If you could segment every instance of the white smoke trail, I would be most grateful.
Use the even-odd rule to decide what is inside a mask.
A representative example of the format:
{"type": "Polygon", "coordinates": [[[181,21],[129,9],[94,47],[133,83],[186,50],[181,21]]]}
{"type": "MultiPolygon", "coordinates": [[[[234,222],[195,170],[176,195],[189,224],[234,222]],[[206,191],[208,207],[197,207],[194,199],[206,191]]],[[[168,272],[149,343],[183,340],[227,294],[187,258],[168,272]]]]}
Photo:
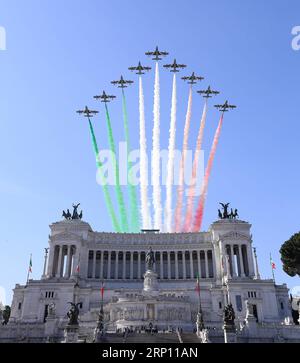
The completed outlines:
{"type": "Polygon", "coordinates": [[[140,127],[140,189],[141,209],[142,223],[143,229],[150,229],[151,227],[149,217],[148,192],[148,180],[147,157],[147,144],[146,137],[145,120],[144,97],[142,78],[140,75],[139,80],[139,105],[140,127]]]}
{"type": "Polygon", "coordinates": [[[171,112],[171,118],[169,136],[168,159],[167,169],[166,186],[166,193],[165,216],[165,231],[170,233],[172,230],[172,188],[174,176],[174,157],[175,149],[176,127],[177,100],[176,78],[176,74],[174,74],[173,81],[172,99],[171,112]]]}
{"type": "Polygon", "coordinates": [[[192,226],[193,211],[194,207],[195,195],[197,179],[197,175],[199,159],[202,145],[206,120],[207,110],[207,100],[204,105],[198,136],[193,164],[192,173],[192,177],[191,182],[188,193],[187,207],[183,232],[188,232],[191,230],[192,226]]]}
{"type": "Polygon", "coordinates": [[[175,213],[175,232],[180,232],[181,230],[182,209],[183,205],[184,183],[184,178],[185,166],[186,156],[188,149],[188,142],[190,126],[192,111],[192,87],[191,85],[189,93],[188,105],[185,123],[183,143],[182,156],[180,164],[179,175],[179,182],[177,190],[177,201],[175,213]]]}
{"type": "Polygon", "coordinates": [[[155,76],[154,95],[154,103],[153,114],[154,118],[153,133],[152,164],[152,174],[153,196],[153,203],[154,215],[153,228],[156,229],[161,230],[162,226],[162,211],[161,198],[160,175],[160,100],[159,67],[158,62],[156,62],[155,76]]]}

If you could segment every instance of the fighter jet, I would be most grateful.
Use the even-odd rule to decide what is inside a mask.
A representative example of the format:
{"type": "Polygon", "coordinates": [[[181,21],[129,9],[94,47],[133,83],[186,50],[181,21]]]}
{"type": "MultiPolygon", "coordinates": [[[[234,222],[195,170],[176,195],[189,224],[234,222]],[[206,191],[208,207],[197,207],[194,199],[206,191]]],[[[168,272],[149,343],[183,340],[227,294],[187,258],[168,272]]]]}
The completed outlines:
{"type": "Polygon", "coordinates": [[[231,105],[227,103],[229,102],[227,101],[222,105],[215,105],[216,108],[219,109],[220,112],[226,112],[230,109],[233,109],[237,107],[235,105],[231,105]]]}
{"type": "Polygon", "coordinates": [[[173,64],[168,64],[164,65],[165,68],[169,68],[171,69],[170,72],[179,72],[180,67],[181,68],[185,68],[187,66],[183,64],[177,64],[176,60],[175,58],[173,64]]]}
{"type": "Polygon", "coordinates": [[[210,86],[208,86],[207,90],[201,90],[196,92],[200,94],[205,96],[202,97],[206,98],[210,98],[213,96],[211,95],[216,95],[220,93],[221,92],[212,90],[210,86]]]}
{"type": "Polygon", "coordinates": [[[151,59],[157,61],[161,60],[163,59],[159,57],[162,56],[166,56],[170,53],[164,51],[160,51],[159,52],[158,47],[156,47],[155,51],[151,51],[144,53],[148,56],[153,56],[155,57],[151,59]]]}
{"type": "Polygon", "coordinates": [[[117,85],[118,85],[118,88],[126,88],[128,84],[129,85],[133,83],[133,81],[128,80],[124,80],[123,76],[121,76],[120,80],[110,82],[112,83],[110,84],[117,85]]]}
{"type": "Polygon", "coordinates": [[[108,95],[104,92],[106,91],[103,91],[103,94],[98,96],[94,96],[95,99],[97,100],[101,100],[101,102],[106,103],[107,103],[116,98],[117,97],[112,95],[108,95]]]}
{"type": "Polygon", "coordinates": [[[182,77],[181,79],[185,81],[188,81],[189,84],[195,84],[198,82],[196,81],[201,81],[205,78],[204,77],[198,76],[196,76],[194,72],[193,72],[191,76],[182,77]]]}
{"type": "Polygon", "coordinates": [[[87,105],[84,110],[75,111],[77,112],[77,113],[81,115],[83,114],[84,117],[90,118],[99,113],[100,112],[88,109],[87,105]]]}
{"type": "Polygon", "coordinates": [[[134,67],[129,67],[128,69],[131,71],[137,71],[137,73],[135,74],[142,75],[146,73],[142,71],[150,71],[151,69],[151,67],[145,67],[141,65],[141,61],[140,63],[139,61],[138,66],[134,67]]]}

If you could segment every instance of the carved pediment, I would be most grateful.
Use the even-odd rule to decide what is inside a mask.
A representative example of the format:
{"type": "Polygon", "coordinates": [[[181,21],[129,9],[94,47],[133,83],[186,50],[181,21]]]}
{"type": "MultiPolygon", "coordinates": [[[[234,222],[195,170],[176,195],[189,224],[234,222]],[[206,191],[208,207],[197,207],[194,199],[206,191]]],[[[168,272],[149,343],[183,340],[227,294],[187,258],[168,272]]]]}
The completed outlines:
{"type": "Polygon", "coordinates": [[[224,241],[228,240],[243,241],[251,241],[251,239],[249,235],[234,231],[231,231],[222,235],[219,236],[220,240],[224,241]]]}

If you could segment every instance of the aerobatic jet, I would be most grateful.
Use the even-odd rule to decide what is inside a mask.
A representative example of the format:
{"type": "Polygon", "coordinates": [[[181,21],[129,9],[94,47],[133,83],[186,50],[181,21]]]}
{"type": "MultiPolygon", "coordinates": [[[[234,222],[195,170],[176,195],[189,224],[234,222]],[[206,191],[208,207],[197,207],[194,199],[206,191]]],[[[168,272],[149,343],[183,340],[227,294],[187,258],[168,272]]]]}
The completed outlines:
{"type": "Polygon", "coordinates": [[[107,103],[116,98],[117,97],[112,95],[108,95],[104,92],[106,91],[103,91],[103,94],[98,96],[94,96],[95,99],[97,100],[101,100],[101,102],[106,103],[107,103]]]}
{"type": "Polygon", "coordinates": [[[168,64],[164,65],[164,67],[170,69],[170,72],[179,72],[179,69],[185,68],[187,66],[183,64],[179,64],[175,61],[177,60],[175,58],[173,64],[168,64]]]}
{"type": "Polygon", "coordinates": [[[151,69],[151,67],[146,67],[141,65],[141,61],[140,63],[139,61],[138,66],[134,67],[129,67],[128,69],[131,71],[136,71],[138,72],[135,74],[141,75],[146,73],[143,71],[150,71],[151,69]]]}
{"type": "Polygon", "coordinates": [[[151,51],[144,53],[148,56],[153,56],[155,57],[151,59],[157,61],[162,60],[161,56],[166,56],[170,53],[163,51],[159,51],[158,47],[156,47],[155,51],[151,51]]]}
{"type": "Polygon", "coordinates": [[[112,81],[111,80],[111,84],[116,85],[118,85],[118,88],[125,88],[129,85],[133,83],[133,81],[129,80],[124,80],[123,76],[121,76],[120,80],[112,81]]]}
{"type": "Polygon", "coordinates": [[[231,105],[227,103],[229,102],[227,101],[222,105],[215,105],[216,108],[219,109],[220,112],[226,112],[230,109],[233,109],[237,107],[235,105],[231,105]]]}
{"type": "Polygon", "coordinates": [[[195,84],[198,82],[196,81],[201,81],[205,78],[204,77],[198,76],[196,76],[194,72],[193,72],[191,76],[182,77],[182,80],[187,81],[188,81],[189,84],[195,84]]]}
{"type": "Polygon", "coordinates": [[[210,98],[213,96],[211,95],[216,95],[220,93],[221,92],[212,90],[210,86],[207,86],[209,87],[205,90],[201,90],[196,92],[198,93],[202,95],[203,95],[204,98],[210,98]]]}
{"type": "Polygon", "coordinates": [[[86,106],[84,110],[75,111],[77,112],[77,113],[82,115],[82,113],[84,117],[86,117],[90,118],[99,113],[99,111],[90,110],[87,106],[86,106]]]}

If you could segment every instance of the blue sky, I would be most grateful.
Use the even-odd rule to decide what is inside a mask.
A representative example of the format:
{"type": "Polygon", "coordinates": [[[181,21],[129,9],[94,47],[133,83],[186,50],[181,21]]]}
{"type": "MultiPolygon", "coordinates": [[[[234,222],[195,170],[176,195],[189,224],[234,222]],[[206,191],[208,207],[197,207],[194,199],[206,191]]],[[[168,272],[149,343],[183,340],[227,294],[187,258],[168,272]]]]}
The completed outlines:
{"type": "MultiPolygon", "coordinates": [[[[112,230],[104,204],[102,191],[95,181],[96,170],[86,122],[73,112],[87,104],[100,109],[91,97],[104,89],[116,93],[109,82],[122,74],[129,76],[128,68],[140,59],[146,63],[151,63],[143,54],[157,45],[170,52],[169,61],[174,58],[188,65],[188,72],[196,71],[205,77],[203,88],[209,84],[223,92],[218,101],[229,99],[239,107],[226,117],[209,187],[204,222],[204,230],[215,220],[219,201],[229,201],[239,210],[241,219],[251,222],[254,244],[257,248],[261,273],[265,277],[271,277],[269,258],[270,251],[277,265],[276,276],[278,282],[287,282],[290,287],[300,285],[298,277],[291,279],[281,271],[279,251],[281,244],[299,229],[299,134],[300,130],[299,117],[300,52],[291,48],[291,29],[300,23],[300,5],[298,1],[252,1],[223,0],[155,1],[49,0],[6,1],[0,0],[0,26],[5,27],[7,36],[7,51],[0,51],[0,166],[1,229],[0,244],[0,285],[6,289],[9,302],[14,283],[25,283],[30,252],[33,253],[33,278],[39,278],[42,273],[44,247],[48,244],[49,224],[60,219],[62,209],[69,208],[74,201],[81,201],[85,219],[96,230],[112,230]]],[[[166,149],[168,140],[171,88],[171,74],[162,71],[161,145],[166,149]]],[[[127,91],[132,145],[138,147],[138,121],[137,84],[127,91]]],[[[182,134],[188,89],[186,85],[180,82],[178,92],[178,131],[177,147],[181,148],[182,134]]],[[[145,85],[148,138],[150,142],[152,124],[153,72],[144,78],[145,85]]],[[[121,124],[121,103],[119,99],[110,107],[116,140],[124,140],[121,124]]],[[[217,111],[210,108],[204,146],[206,159],[218,118],[217,111]]],[[[195,95],[190,144],[192,148],[195,143],[203,101],[195,95]]],[[[102,113],[95,124],[99,144],[108,147],[102,107],[102,113]]]]}

